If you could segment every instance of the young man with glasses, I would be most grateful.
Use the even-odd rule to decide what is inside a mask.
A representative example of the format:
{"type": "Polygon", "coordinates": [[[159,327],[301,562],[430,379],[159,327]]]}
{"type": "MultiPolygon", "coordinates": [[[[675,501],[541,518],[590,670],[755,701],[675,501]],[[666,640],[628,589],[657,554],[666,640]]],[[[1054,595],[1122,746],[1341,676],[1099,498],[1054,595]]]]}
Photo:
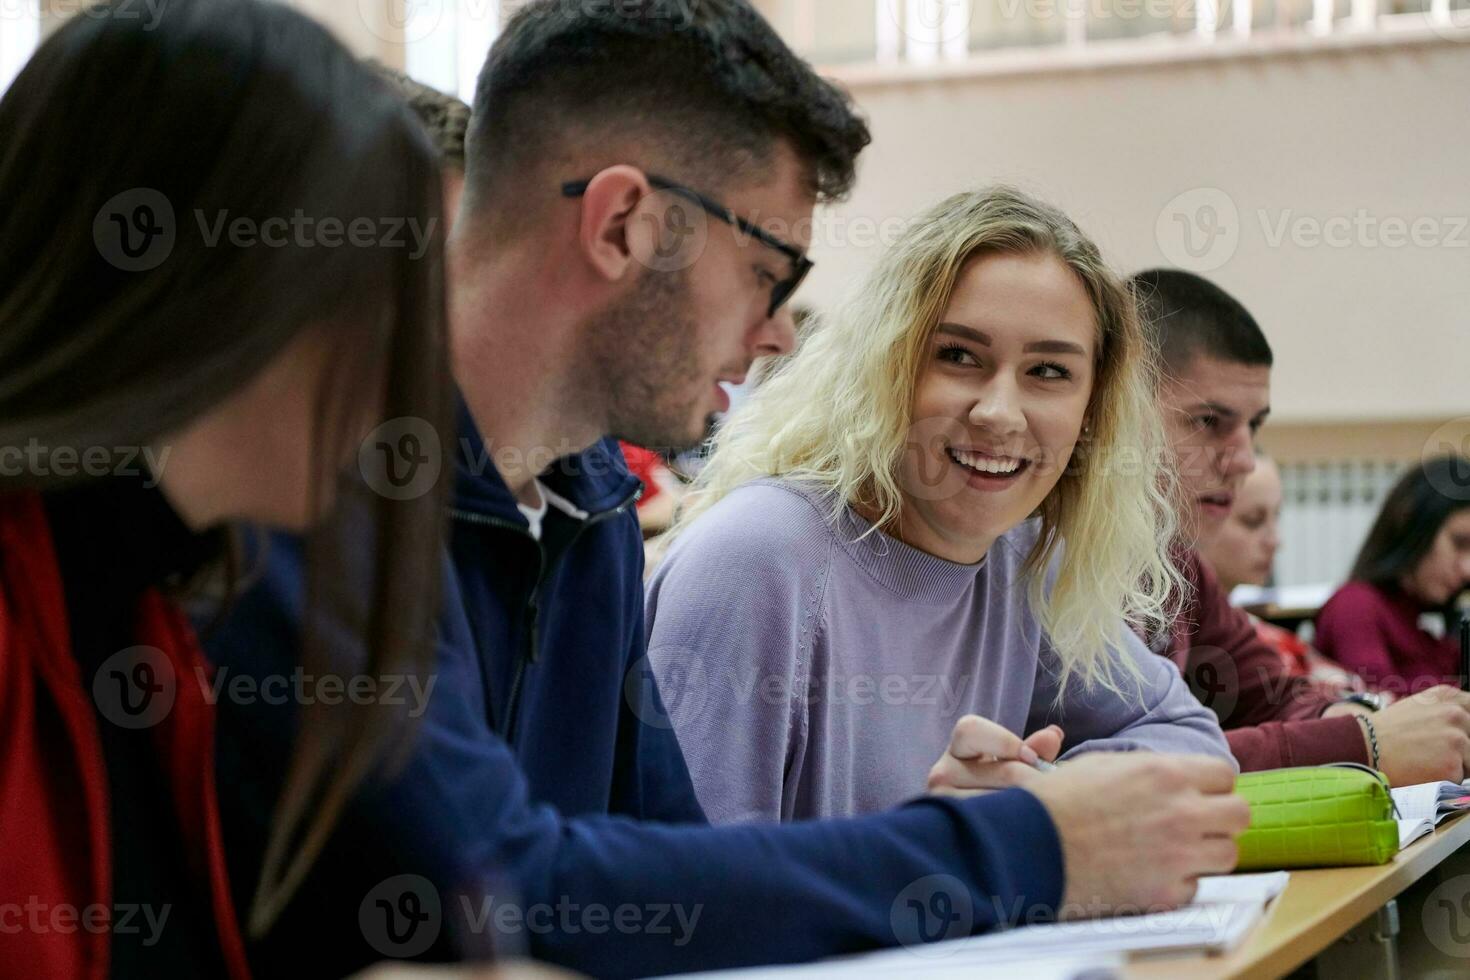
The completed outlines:
{"type": "MultiPolygon", "coordinates": [[[[449,295],[454,366],[464,402],[437,686],[406,766],[353,801],[281,923],[251,950],[259,973],[342,973],[383,954],[439,959],[520,950],[600,976],[627,976],[797,960],[950,937],[1053,914],[1063,905],[1097,911],[1187,900],[1197,875],[1229,869],[1246,808],[1229,797],[1234,774],[1221,760],[1100,756],[1070,763],[1034,791],[1009,790],[966,799],[928,799],[861,820],[708,828],[644,655],[641,541],[631,505],[638,491],[609,436],[649,446],[690,445],[726,402],[719,382],[740,382],[756,358],[790,351],[795,336],[787,299],[805,273],[814,203],[846,193],[868,133],[842,93],[816,77],[742,0],[625,0],[616,5],[536,0],[512,18],[480,77],[467,145],[465,190],[450,242],[449,295]],[[1219,831],[1155,836],[1148,829],[1192,822],[1219,831]]],[[[234,874],[248,891],[281,772],[277,751],[291,706],[221,703],[221,787],[234,874]]],[[[261,662],[261,649],[289,651],[298,586],[290,547],[275,547],[263,583],[242,601],[211,649],[235,673],[261,662]]],[[[1018,737],[961,729],[951,750],[959,758],[1026,755],[1018,737]]]]}

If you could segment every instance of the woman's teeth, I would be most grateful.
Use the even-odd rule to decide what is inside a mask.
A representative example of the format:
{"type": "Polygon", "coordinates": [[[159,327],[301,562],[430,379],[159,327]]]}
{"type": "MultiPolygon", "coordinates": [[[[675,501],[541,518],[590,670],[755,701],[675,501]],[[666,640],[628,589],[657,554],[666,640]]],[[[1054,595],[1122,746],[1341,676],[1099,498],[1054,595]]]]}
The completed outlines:
{"type": "Polygon", "coordinates": [[[980,472],[997,475],[1009,475],[1015,473],[1021,466],[1024,461],[1012,458],[991,456],[961,451],[952,448],[947,451],[951,458],[962,465],[980,472]]]}

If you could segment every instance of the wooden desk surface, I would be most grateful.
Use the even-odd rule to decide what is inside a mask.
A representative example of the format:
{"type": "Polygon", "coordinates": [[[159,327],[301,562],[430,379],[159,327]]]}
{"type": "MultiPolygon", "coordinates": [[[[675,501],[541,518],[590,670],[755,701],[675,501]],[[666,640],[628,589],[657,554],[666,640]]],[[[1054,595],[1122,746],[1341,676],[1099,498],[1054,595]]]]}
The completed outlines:
{"type": "Polygon", "coordinates": [[[1373,912],[1413,884],[1470,841],[1470,819],[1460,813],[1443,822],[1434,833],[1405,848],[1388,865],[1291,871],[1290,883],[1243,945],[1225,957],[1197,956],[1146,960],[1129,964],[1124,974],[1130,980],[1171,980],[1186,975],[1195,980],[1239,980],[1281,977],[1317,955],[1373,912]]]}

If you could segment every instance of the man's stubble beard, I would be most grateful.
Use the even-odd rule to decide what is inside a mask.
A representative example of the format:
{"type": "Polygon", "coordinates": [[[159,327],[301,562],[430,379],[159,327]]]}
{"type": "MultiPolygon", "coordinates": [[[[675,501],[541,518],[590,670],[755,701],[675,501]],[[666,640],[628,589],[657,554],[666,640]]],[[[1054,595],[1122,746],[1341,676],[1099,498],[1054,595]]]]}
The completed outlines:
{"type": "Polygon", "coordinates": [[[646,271],[630,295],[603,311],[589,326],[588,363],[577,373],[588,379],[588,389],[603,394],[608,434],[645,448],[681,450],[697,445],[704,440],[707,426],[694,422],[697,404],[705,394],[692,383],[702,374],[698,326],[692,314],[687,273],[646,271]]]}

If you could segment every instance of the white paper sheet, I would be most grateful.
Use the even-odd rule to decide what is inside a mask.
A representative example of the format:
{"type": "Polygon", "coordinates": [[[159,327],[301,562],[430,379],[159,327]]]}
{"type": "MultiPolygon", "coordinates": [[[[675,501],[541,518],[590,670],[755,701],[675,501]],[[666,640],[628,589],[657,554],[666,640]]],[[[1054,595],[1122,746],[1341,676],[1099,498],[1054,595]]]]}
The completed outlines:
{"type": "Polygon", "coordinates": [[[1237,946],[1264,914],[1266,904],[1282,892],[1290,879],[1287,871],[1202,878],[1194,902],[1174,911],[1024,927],[909,949],[901,948],[802,966],[684,975],[679,980],[714,977],[744,980],[815,980],[816,976],[876,980],[888,977],[920,977],[937,980],[1024,977],[1028,980],[1101,980],[1111,976],[1126,954],[1155,954],[1200,951],[1225,952],[1237,946]]]}

